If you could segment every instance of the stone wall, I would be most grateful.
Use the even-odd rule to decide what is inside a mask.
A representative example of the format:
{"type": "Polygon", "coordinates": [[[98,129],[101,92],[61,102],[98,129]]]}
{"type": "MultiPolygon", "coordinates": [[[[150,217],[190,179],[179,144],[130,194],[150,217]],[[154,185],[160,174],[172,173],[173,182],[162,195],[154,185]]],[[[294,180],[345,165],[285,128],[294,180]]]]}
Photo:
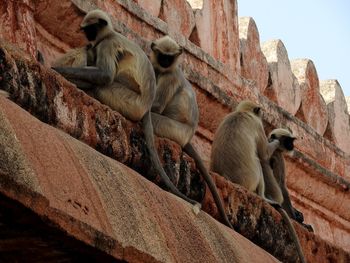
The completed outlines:
{"type": "Polygon", "coordinates": [[[77,33],[77,28],[85,12],[98,7],[109,12],[113,18],[116,30],[138,43],[149,53],[149,41],[168,33],[185,48],[185,52],[183,60],[184,72],[195,88],[200,109],[200,126],[193,141],[207,163],[208,162],[213,134],[221,120],[230,110],[230,105],[247,98],[259,102],[265,110],[264,117],[267,132],[275,127],[288,126],[298,138],[296,144],[297,152],[287,159],[287,183],[291,193],[293,204],[304,213],[306,223],[313,225],[316,235],[350,252],[350,199],[349,195],[350,177],[349,117],[344,96],[337,81],[319,81],[315,65],[308,59],[289,61],[287,52],[281,40],[272,40],[260,45],[258,29],[252,18],[237,18],[237,1],[222,0],[214,2],[209,0],[199,1],[169,0],[132,0],[49,1],[10,1],[0,0],[0,17],[4,22],[0,27],[0,37],[19,45],[25,52],[27,57],[35,58],[38,50],[43,54],[47,66],[62,53],[70,48],[83,45],[85,41],[82,33],[77,33]],[[191,5],[197,9],[192,10],[191,5]]]}

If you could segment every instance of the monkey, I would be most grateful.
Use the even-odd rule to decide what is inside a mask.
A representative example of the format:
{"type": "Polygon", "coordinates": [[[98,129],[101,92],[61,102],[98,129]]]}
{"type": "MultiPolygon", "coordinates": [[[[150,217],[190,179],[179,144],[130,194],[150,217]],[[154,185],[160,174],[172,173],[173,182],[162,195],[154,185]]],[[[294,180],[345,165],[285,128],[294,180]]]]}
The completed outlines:
{"type": "MultiPolygon", "coordinates": [[[[228,114],[220,124],[215,133],[212,145],[210,169],[234,183],[240,184],[250,191],[254,192],[271,204],[282,202],[283,197],[281,192],[274,193],[274,196],[265,197],[265,183],[264,178],[265,174],[269,177],[273,177],[272,171],[269,165],[269,160],[272,154],[279,145],[278,139],[268,143],[263,126],[261,118],[261,107],[250,101],[245,100],[239,103],[235,111],[228,114]]],[[[275,181],[271,180],[272,184],[275,181]]]]}
{"type": "Polygon", "coordinates": [[[277,181],[282,191],[283,196],[283,200],[282,207],[287,213],[289,217],[295,220],[301,224],[309,231],[313,232],[312,226],[304,223],[303,224],[304,218],[302,213],[292,206],[291,200],[288,192],[285,179],[286,177],[285,164],[284,160],[283,153],[291,154],[294,149],[294,141],[296,138],[289,129],[279,128],[270,132],[268,139],[270,141],[277,139],[280,141],[280,145],[274,152],[270,159],[270,165],[273,171],[273,174],[277,181]]]}
{"type": "Polygon", "coordinates": [[[203,176],[212,194],[220,214],[226,225],[233,228],[225,212],[223,204],[215,184],[204,165],[200,156],[190,142],[197,128],[199,120],[199,111],[195,93],[189,81],[185,78],[183,73],[179,66],[179,59],[184,49],[176,43],[177,42],[168,36],[166,36],[156,40],[151,43],[151,51],[150,59],[156,74],[157,89],[155,99],[153,103],[151,111],[154,130],[155,134],[160,137],[164,137],[172,140],[178,143],[189,156],[193,158],[197,167],[203,176]]]}
{"type": "Polygon", "coordinates": [[[302,251],[298,237],[288,215],[281,206],[283,202],[283,194],[273,174],[270,164],[271,157],[275,151],[280,145],[281,142],[277,139],[273,139],[268,143],[261,118],[262,114],[262,110],[260,106],[250,101],[245,100],[239,103],[235,111],[227,115],[221,123],[215,133],[212,145],[211,160],[210,166],[212,171],[216,172],[232,182],[241,185],[250,191],[256,193],[266,201],[276,208],[286,222],[288,230],[294,241],[301,262],[305,262],[305,258],[302,251]]]}
{"type": "Polygon", "coordinates": [[[78,52],[77,67],[66,66],[62,67],[57,66],[52,68],[74,84],[79,88],[83,90],[92,90],[93,96],[102,103],[119,112],[128,119],[135,122],[141,121],[151,161],[166,187],[174,194],[194,205],[193,210],[196,214],[199,212],[200,204],[184,195],[175,187],[166,174],[160,162],[154,142],[153,128],[151,118],[150,110],[155,96],[156,86],[154,70],[147,56],[139,46],[114,30],[109,16],[104,12],[97,9],[87,13],[81,24],[81,28],[84,32],[86,37],[91,45],[74,51],[72,57],[76,59],[74,52],[78,52]],[[88,66],[92,57],[93,66],[88,66]]]}

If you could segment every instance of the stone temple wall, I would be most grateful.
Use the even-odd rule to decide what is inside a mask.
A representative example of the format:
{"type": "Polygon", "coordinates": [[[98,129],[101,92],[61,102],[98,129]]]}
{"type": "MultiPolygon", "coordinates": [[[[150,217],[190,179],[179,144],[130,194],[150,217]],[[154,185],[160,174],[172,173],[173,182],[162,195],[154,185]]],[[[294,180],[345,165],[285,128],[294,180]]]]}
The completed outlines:
{"type": "Polygon", "coordinates": [[[0,0],[0,14],[2,23],[0,27],[0,37],[17,45],[25,51],[26,56],[35,58],[38,50],[42,53],[47,66],[61,54],[71,48],[86,44],[83,34],[77,30],[84,13],[97,7],[107,11],[112,17],[116,30],[138,43],[148,54],[150,50],[150,41],[167,34],[174,38],[185,49],[182,65],[186,76],[196,90],[200,111],[200,124],[193,142],[207,164],[209,159],[213,134],[224,116],[231,111],[231,106],[243,99],[250,99],[263,105],[266,132],[278,127],[289,127],[298,138],[294,155],[287,158],[287,184],[291,194],[293,203],[304,214],[305,222],[312,225],[316,235],[350,252],[350,133],[349,98],[345,98],[339,83],[335,80],[319,80],[315,64],[308,59],[289,60],[287,50],[281,40],[273,40],[260,44],[258,27],[251,17],[238,18],[237,11],[239,7],[235,0],[191,0],[82,0],[10,1],[0,0]]]}

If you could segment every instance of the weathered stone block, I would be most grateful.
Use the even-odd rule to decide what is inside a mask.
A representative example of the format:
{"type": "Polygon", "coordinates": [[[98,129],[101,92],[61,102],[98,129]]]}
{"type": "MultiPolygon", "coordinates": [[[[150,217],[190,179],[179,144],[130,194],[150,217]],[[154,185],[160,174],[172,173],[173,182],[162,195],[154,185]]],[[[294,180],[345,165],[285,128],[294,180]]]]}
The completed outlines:
{"type": "Polygon", "coordinates": [[[253,18],[249,17],[239,17],[239,27],[240,49],[240,60],[241,72],[242,76],[248,79],[254,80],[261,93],[263,93],[268,83],[268,66],[267,61],[264,55],[261,50],[260,46],[260,42],[259,33],[257,27],[253,18]]]}
{"type": "Polygon", "coordinates": [[[299,117],[318,132],[322,136],[326,130],[328,121],[328,113],[326,104],[322,97],[320,93],[319,81],[316,69],[312,61],[308,59],[297,59],[291,61],[291,65],[293,73],[297,79],[300,86],[302,99],[301,106],[296,116],[299,117]]]}
{"type": "Polygon", "coordinates": [[[239,44],[237,10],[237,4],[236,0],[217,0],[219,1],[203,0],[203,9],[195,11],[196,27],[199,41],[199,45],[202,49],[229,66],[233,75],[239,74],[240,70],[239,59],[239,44]]]}
{"type": "Polygon", "coordinates": [[[328,108],[329,122],[329,128],[337,146],[347,153],[350,153],[350,127],[349,116],[347,108],[347,104],[341,87],[337,80],[324,80],[320,81],[321,93],[323,97],[326,102],[328,108]]]}
{"type": "Polygon", "coordinates": [[[284,45],[281,40],[270,40],[262,44],[262,50],[268,62],[269,66],[269,81],[268,86],[265,90],[265,94],[272,100],[276,102],[281,107],[293,115],[295,115],[300,106],[301,100],[300,88],[297,80],[292,73],[287,51],[284,45]]]}
{"type": "Polygon", "coordinates": [[[174,33],[181,33],[187,38],[189,38],[195,26],[195,19],[194,14],[191,7],[187,1],[183,0],[162,0],[162,6],[161,11],[159,17],[168,24],[169,30],[174,33]]]}
{"type": "Polygon", "coordinates": [[[135,1],[143,8],[149,13],[155,17],[158,17],[159,15],[162,3],[162,0],[133,0],[135,1]]]}
{"type": "Polygon", "coordinates": [[[33,1],[29,0],[18,1],[14,1],[0,0],[0,19],[1,23],[0,30],[0,38],[7,39],[7,40],[17,44],[18,46],[27,51],[29,55],[35,58],[37,49],[36,46],[36,35],[34,15],[33,11],[34,7],[33,1]]]}

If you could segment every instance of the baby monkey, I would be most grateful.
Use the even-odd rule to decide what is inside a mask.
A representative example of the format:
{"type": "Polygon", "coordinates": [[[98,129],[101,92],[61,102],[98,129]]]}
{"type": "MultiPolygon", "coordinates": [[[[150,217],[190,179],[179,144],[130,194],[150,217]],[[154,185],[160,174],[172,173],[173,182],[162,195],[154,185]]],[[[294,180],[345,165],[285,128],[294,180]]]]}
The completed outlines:
{"type": "Polygon", "coordinates": [[[154,41],[151,45],[152,52],[150,58],[152,64],[155,71],[156,77],[157,89],[155,99],[152,106],[152,121],[155,133],[159,136],[170,139],[178,143],[189,156],[193,158],[197,166],[205,180],[212,194],[221,216],[227,226],[233,228],[227,217],[222,201],[218,193],[216,186],[197,152],[193,147],[190,142],[197,128],[199,119],[199,114],[198,105],[196,99],[196,95],[189,81],[185,78],[183,73],[179,66],[179,58],[183,50],[172,38],[166,36],[154,41]]]}
{"type": "Polygon", "coordinates": [[[297,138],[287,129],[279,128],[273,130],[269,135],[269,142],[277,139],[281,142],[278,148],[272,155],[270,161],[270,165],[273,171],[274,176],[276,179],[282,191],[283,196],[283,200],[282,207],[287,213],[289,217],[295,220],[301,224],[310,231],[313,231],[312,226],[307,224],[303,223],[304,219],[303,214],[292,206],[285,179],[286,177],[285,163],[283,153],[291,154],[294,149],[294,140],[297,138]]]}

